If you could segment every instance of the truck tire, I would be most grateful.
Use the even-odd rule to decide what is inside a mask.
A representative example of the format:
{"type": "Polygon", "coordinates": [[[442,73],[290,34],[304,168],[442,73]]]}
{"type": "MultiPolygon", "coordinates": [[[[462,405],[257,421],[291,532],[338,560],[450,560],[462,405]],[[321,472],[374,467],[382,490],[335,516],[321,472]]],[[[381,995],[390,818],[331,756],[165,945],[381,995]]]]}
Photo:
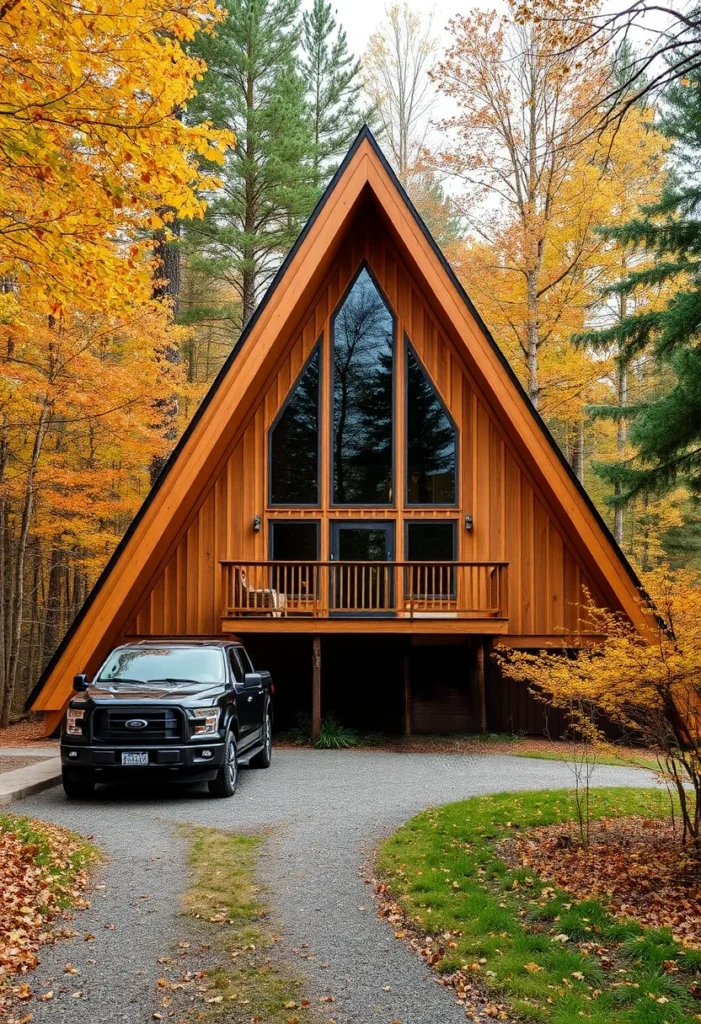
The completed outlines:
{"type": "Polygon", "coordinates": [[[236,739],[232,731],[229,731],[226,738],[223,762],[219,769],[216,777],[208,782],[209,794],[219,798],[231,797],[235,794],[238,781],[238,753],[236,739]]]}
{"type": "Polygon", "coordinates": [[[77,799],[86,798],[93,794],[95,786],[95,780],[93,774],[86,770],[77,770],[66,767],[62,767],[62,783],[65,794],[70,799],[77,799]]]}
{"type": "Polygon", "coordinates": [[[250,767],[258,769],[269,768],[272,758],[272,724],[270,711],[268,710],[265,715],[264,730],[264,745],[262,750],[251,759],[250,763],[250,767]]]}

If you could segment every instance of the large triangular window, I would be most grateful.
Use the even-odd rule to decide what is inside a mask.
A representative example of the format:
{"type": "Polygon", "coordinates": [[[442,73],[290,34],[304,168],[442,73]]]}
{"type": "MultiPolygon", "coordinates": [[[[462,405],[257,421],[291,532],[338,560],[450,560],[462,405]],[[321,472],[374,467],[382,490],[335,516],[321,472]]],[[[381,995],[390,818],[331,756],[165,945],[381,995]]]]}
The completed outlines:
{"type": "Polygon", "coordinates": [[[270,431],[270,505],[319,505],[319,416],[321,345],[319,341],[297,380],[292,392],[270,431]]]}
{"type": "Polygon", "coordinates": [[[406,447],[407,505],[453,505],[457,503],[457,431],[442,402],[407,338],[406,345],[407,386],[406,447]]]}

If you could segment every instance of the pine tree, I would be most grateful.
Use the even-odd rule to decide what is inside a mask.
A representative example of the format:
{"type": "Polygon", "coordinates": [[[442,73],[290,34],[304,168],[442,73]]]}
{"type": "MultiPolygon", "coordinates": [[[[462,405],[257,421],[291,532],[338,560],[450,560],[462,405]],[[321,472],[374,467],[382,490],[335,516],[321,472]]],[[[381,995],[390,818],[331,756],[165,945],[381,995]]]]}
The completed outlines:
{"type": "Polygon", "coordinates": [[[322,181],[324,176],[335,169],[334,165],[345,152],[362,125],[373,117],[373,111],[360,108],[361,80],[361,62],[348,52],[346,34],[342,27],[338,26],[331,5],[323,0],[314,0],[313,9],[303,14],[302,58],[302,72],[306,85],[314,138],[313,162],[318,182],[322,181]]]}
{"type": "Polygon", "coordinates": [[[667,492],[679,482],[689,485],[696,492],[701,492],[701,189],[696,172],[701,151],[701,82],[688,80],[670,88],[667,97],[667,111],[661,122],[662,131],[672,139],[674,166],[658,201],[640,207],[640,214],[621,226],[605,228],[604,234],[629,251],[643,253],[647,258],[643,266],[634,268],[608,290],[608,294],[629,300],[630,311],[606,329],[580,336],[584,342],[616,348],[626,366],[648,349],[660,365],[660,388],[654,397],[618,412],[630,422],[628,438],[636,453],[635,459],[623,459],[600,466],[599,470],[616,490],[616,502],[624,504],[637,496],[667,492]],[[659,304],[635,306],[634,299],[644,290],[657,290],[670,296],[659,304]]]}
{"type": "MultiPolygon", "coordinates": [[[[189,225],[187,243],[194,271],[214,277],[224,290],[233,289],[240,298],[239,325],[244,326],[252,314],[264,288],[295,239],[318,194],[313,179],[314,148],[305,91],[296,56],[301,37],[298,0],[222,0],[228,16],[213,36],[204,36],[193,45],[194,53],[205,60],[208,69],[188,112],[188,119],[210,120],[215,126],[234,130],[238,143],[228,154],[223,169],[217,169],[223,186],[209,197],[205,220],[189,225]]],[[[236,317],[229,303],[221,315],[236,317]]],[[[205,311],[208,319],[218,315],[217,308],[205,311]]]]}

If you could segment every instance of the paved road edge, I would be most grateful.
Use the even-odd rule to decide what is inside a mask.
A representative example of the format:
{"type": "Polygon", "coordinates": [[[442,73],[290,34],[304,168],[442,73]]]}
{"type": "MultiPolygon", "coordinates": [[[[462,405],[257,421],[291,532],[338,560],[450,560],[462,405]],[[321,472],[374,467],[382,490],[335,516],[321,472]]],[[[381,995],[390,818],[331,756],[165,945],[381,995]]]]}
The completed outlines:
{"type": "Polygon", "coordinates": [[[45,789],[55,786],[61,780],[61,767],[60,758],[56,756],[43,760],[42,762],[0,774],[0,806],[4,806],[45,789]]]}

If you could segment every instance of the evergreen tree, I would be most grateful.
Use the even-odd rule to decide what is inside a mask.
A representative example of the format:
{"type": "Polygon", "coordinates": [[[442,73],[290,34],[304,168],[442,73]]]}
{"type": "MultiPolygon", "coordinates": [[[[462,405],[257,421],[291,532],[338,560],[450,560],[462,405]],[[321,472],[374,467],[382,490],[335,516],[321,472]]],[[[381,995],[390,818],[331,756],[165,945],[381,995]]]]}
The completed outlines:
{"type": "Polygon", "coordinates": [[[665,493],[679,481],[688,484],[695,492],[701,492],[701,182],[697,173],[701,149],[701,82],[690,81],[671,86],[660,128],[672,140],[674,167],[657,202],[640,207],[640,214],[621,226],[604,228],[603,234],[628,250],[642,252],[647,258],[643,266],[632,270],[606,291],[631,311],[606,329],[581,335],[579,340],[617,351],[620,363],[628,366],[647,349],[659,363],[661,386],[653,398],[610,411],[630,425],[628,439],[638,454],[633,461],[624,459],[598,466],[598,471],[615,489],[614,503],[624,504],[639,494],[665,493]],[[663,304],[637,306],[631,300],[642,290],[661,290],[671,296],[663,304]]]}
{"type": "MultiPolygon", "coordinates": [[[[244,326],[254,311],[263,290],[294,241],[315,202],[317,192],[312,175],[314,154],[311,122],[305,100],[305,86],[296,57],[301,38],[298,0],[222,0],[228,16],[212,36],[198,36],[192,51],[207,63],[207,72],[187,113],[194,121],[210,120],[216,127],[234,130],[238,142],[228,153],[224,167],[214,169],[223,186],[209,197],[205,219],[188,225],[187,245],[193,270],[217,279],[224,290],[233,288],[240,298],[239,326],[244,326]]],[[[232,315],[231,303],[224,311],[206,310],[204,316],[232,315]]]]}
{"type": "Polygon", "coordinates": [[[346,34],[342,27],[338,26],[331,5],[323,0],[315,0],[312,10],[303,14],[302,58],[302,72],[306,86],[314,140],[313,161],[318,183],[334,168],[334,164],[345,153],[364,122],[368,122],[374,114],[369,110],[363,111],[360,106],[361,80],[361,62],[348,52],[346,34]]]}

